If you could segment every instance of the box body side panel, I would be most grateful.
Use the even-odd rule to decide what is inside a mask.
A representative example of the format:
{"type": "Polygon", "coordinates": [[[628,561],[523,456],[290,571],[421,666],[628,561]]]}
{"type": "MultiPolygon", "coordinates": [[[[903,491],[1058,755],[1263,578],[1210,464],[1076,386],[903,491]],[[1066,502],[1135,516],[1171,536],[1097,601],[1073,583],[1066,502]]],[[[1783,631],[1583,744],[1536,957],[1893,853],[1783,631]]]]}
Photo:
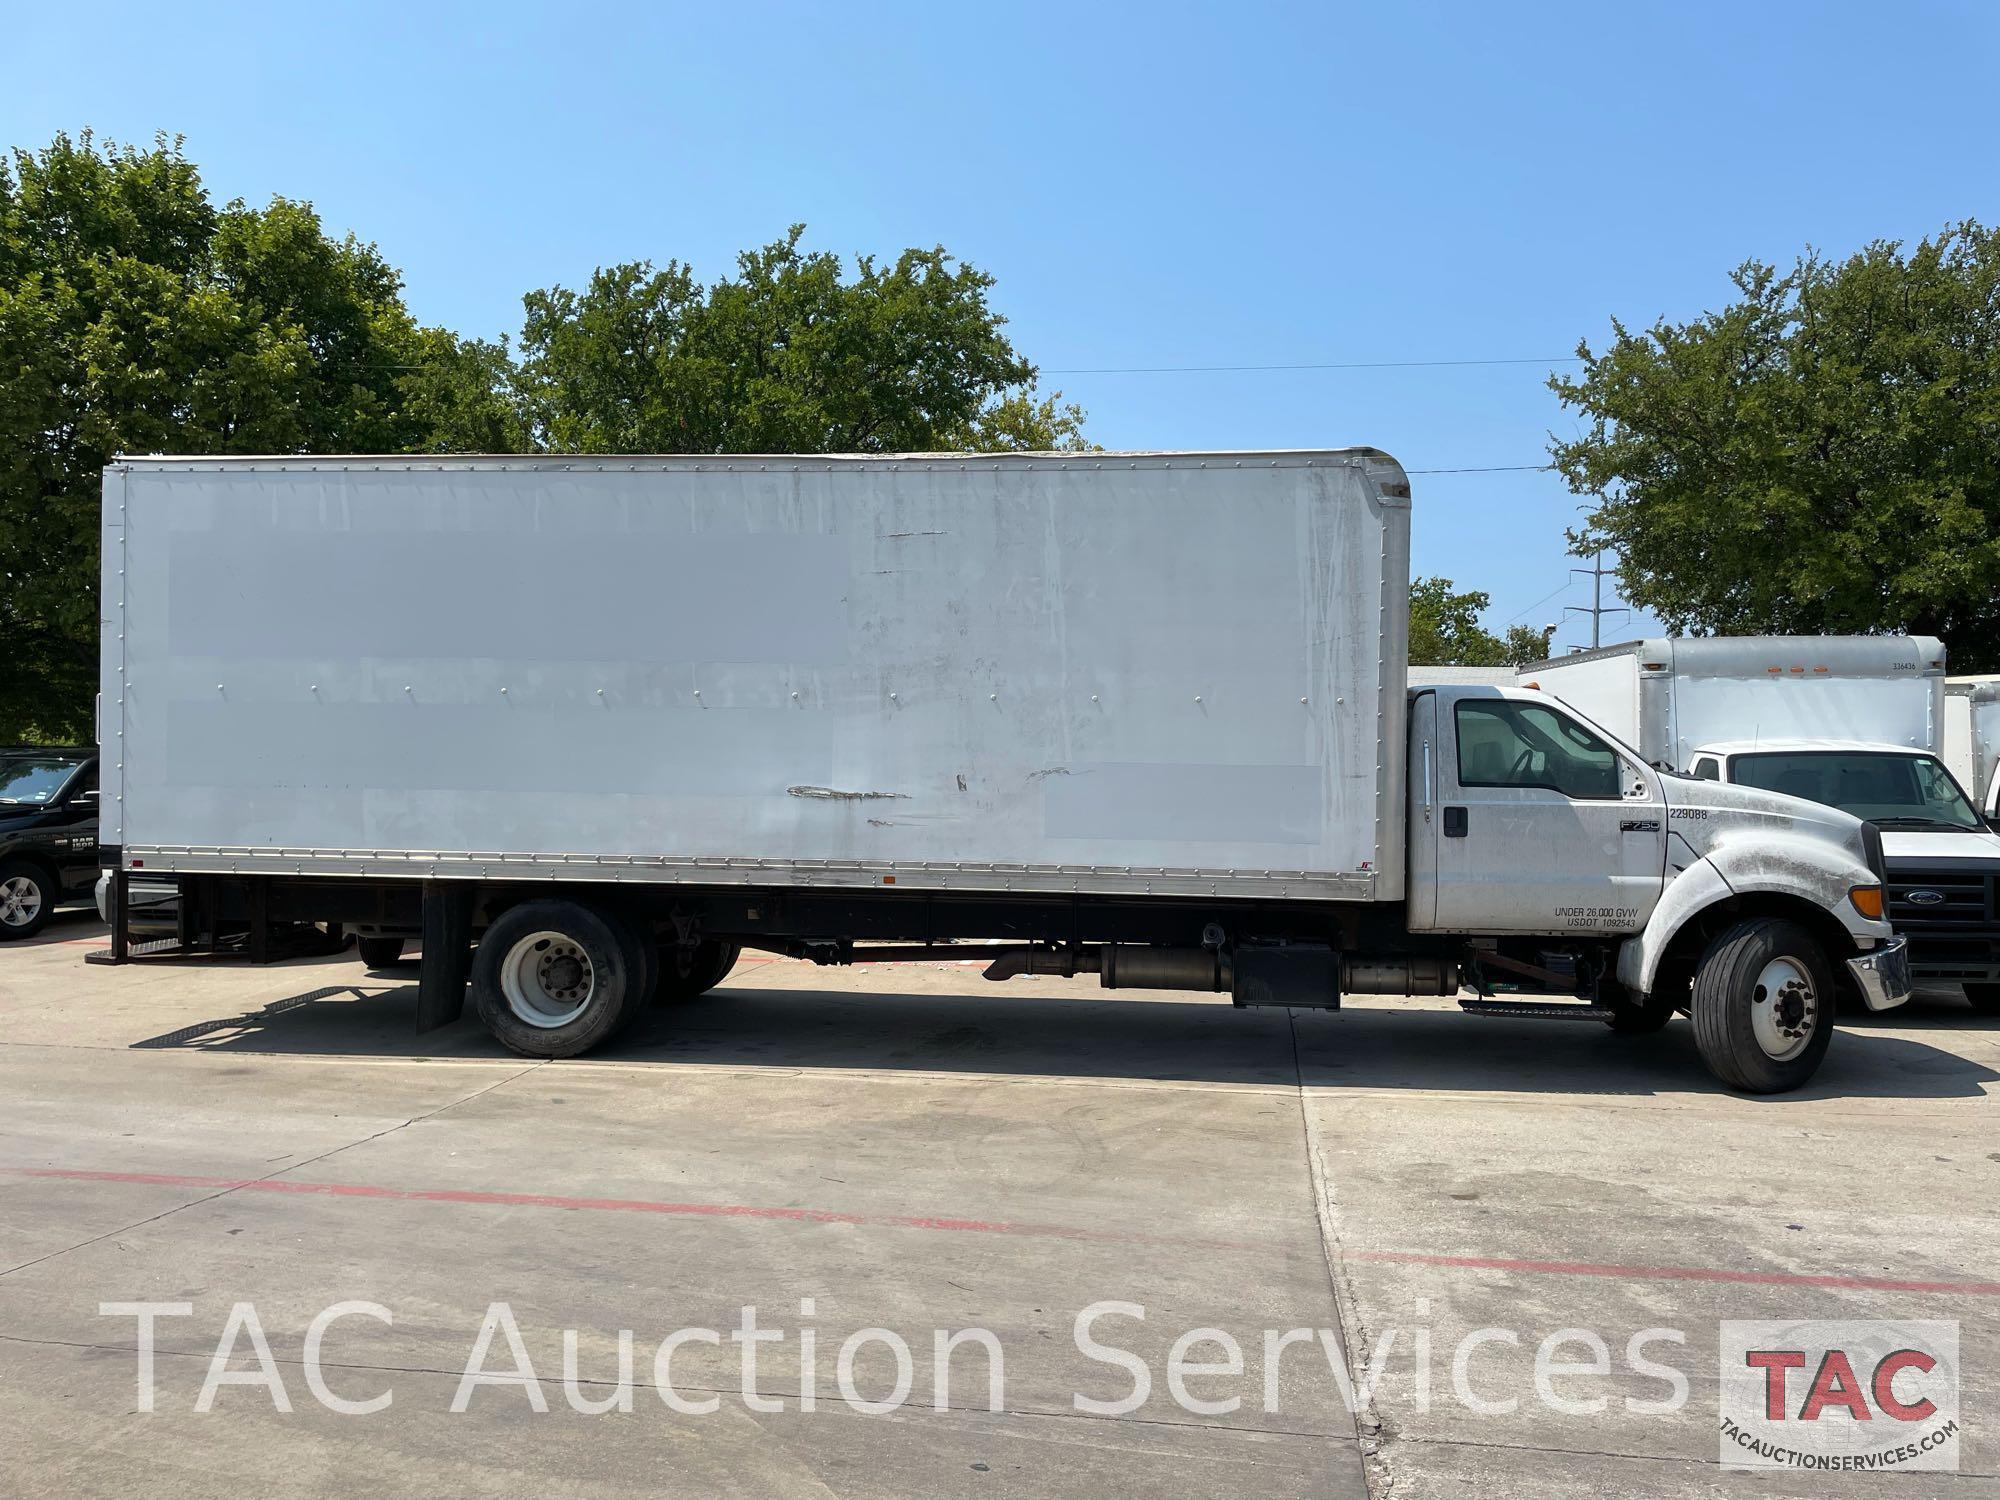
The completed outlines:
{"type": "Polygon", "coordinates": [[[122,689],[127,842],[171,866],[464,873],[514,864],[634,878],[703,878],[703,868],[869,884],[896,870],[918,883],[1048,888],[1401,895],[1401,694],[1408,509],[1384,480],[1393,463],[1329,458],[1281,465],[1157,459],[1128,466],[1026,462],[653,465],[137,464],[107,479],[125,486],[122,689]]]}

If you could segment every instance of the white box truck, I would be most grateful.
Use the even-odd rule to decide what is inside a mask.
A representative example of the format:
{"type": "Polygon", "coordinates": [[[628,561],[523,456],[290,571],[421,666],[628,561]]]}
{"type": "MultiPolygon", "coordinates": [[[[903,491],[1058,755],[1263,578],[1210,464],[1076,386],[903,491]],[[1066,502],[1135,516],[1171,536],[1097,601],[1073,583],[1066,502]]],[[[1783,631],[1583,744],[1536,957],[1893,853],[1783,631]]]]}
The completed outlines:
{"type": "Polygon", "coordinates": [[[451,1020],[467,992],[499,1041],[529,1056],[570,1056],[607,1040],[638,1006],[712,987],[746,945],[836,964],[966,950],[951,943],[1000,940],[987,975],[1093,973],[1104,986],[1204,989],[1250,1004],[1337,1008],[1343,993],[1458,995],[1476,1013],[1592,1018],[1628,1032],[1654,1030],[1685,1009],[1710,1068],[1747,1091],[1795,1087],[1824,1055],[1838,991],[1886,1008],[1909,993],[1904,947],[1884,917],[1880,853],[1860,820],[1760,791],[1661,777],[1635,752],[1542,695],[1489,685],[1406,687],[1409,479],[1384,453],[1354,451],[862,457],[133,459],[107,469],[104,494],[103,814],[115,920],[133,880],[178,879],[186,947],[239,931],[254,955],[280,923],[341,923],[373,961],[421,941],[420,1022],[451,1020]]]}
{"type": "Polygon", "coordinates": [[[1762,637],[1652,638],[1558,658],[1521,669],[1520,681],[1546,691],[1633,744],[1652,765],[1702,778],[1786,793],[1844,809],[1880,828],[1887,866],[1890,917],[1908,941],[1916,981],[1963,985],[1968,1001],[1982,1014],[2000,1013],[2000,841],[1940,758],[1948,714],[1944,646],[1936,638],[1901,636],[1762,637]]]}
{"type": "Polygon", "coordinates": [[[1967,793],[1977,800],[1990,826],[2000,822],[2000,675],[1949,677],[1945,681],[1943,754],[1947,765],[1967,793]]]}

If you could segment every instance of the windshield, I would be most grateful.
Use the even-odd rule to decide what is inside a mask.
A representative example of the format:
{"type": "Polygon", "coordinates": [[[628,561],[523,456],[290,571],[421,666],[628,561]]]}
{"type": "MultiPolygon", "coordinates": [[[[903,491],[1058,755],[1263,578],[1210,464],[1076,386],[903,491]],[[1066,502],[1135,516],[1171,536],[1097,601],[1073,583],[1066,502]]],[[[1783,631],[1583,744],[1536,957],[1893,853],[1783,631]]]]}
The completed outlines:
{"type": "Polygon", "coordinates": [[[1739,784],[1774,791],[1833,806],[1852,815],[1888,827],[1932,827],[1971,830],[1984,826],[1949,773],[1936,759],[1926,755],[1883,752],[1833,752],[1749,753],[1734,757],[1731,779],[1739,784]]]}
{"type": "Polygon", "coordinates": [[[80,762],[75,759],[55,757],[21,757],[0,760],[0,804],[45,804],[60,790],[80,762]]]}

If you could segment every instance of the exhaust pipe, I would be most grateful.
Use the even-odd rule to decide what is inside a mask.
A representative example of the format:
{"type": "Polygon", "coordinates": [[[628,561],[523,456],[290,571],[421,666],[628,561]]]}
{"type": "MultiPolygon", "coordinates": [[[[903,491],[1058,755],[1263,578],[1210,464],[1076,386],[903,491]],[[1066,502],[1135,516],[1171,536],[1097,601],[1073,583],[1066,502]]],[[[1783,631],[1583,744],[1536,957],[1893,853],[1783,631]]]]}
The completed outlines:
{"type": "Polygon", "coordinates": [[[1020,946],[1001,950],[984,971],[984,978],[997,981],[1028,974],[1067,977],[1095,973],[1105,989],[1132,988],[1230,992],[1239,1005],[1280,1005],[1336,1009],[1342,994],[1449,997],[1458,994],[1462,978],[1456,961],[1427,956],[1355,956],[1337,954],[1322,944],[1251,945],[1234,950],[1109,944],[1077,948],[1020,946]]]}
{"type": "Polygon", "coordinates": [[[1230,988],[1230,961],[1220,950],[1108,944],[1082,948],[1019,947],[1002,950],[983,972],[986,979],[999,981],[1026,974],[1074,977],[1080,974],[1098,974],[1103,989],[1136,988],[1196,990],[1219,992],[1230,988]]]}
{"type": "Polygon", "coordinates": [[[1343,955],[1340,964],[1340,987],[1343,993],[1407,996],[1454,996],[1461,987],[1459,967],[1455,962],[1429,957],[1351,957],[1343,955]]]}

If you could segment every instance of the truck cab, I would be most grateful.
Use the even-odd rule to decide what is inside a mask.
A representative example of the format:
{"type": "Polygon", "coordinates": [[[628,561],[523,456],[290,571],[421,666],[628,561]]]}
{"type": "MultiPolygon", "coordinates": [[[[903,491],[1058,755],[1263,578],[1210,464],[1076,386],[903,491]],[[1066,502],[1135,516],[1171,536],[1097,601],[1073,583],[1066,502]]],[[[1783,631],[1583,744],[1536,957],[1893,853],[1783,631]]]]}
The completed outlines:
{"type": "Polygon", "coordinates": [[[1468,684],[1412,688],[1409,721],[1408,925],[1413,932],[1466,936],[1474,983],[1594,994],[1616,1029],[1649,1029],[1689,1006],[1693,990],[1732,942],[1760,945],[1749,1015],[1768,1027],[1756,1037],[1773,1063],[1785,1064],[1826,1029],[1803,1006],[1831,1006],[1830,982],[1877,1010],[1900,1004],[1909,993],[1904,941],[1885,918],[1880,834],[1851,814],[1774,790],[1660,771],[1610,732],[1539,690],[1468,684]]]}
{"type": "Polygon", "coordinates": [[[1962,701],[1948,691],[1946,647],[1934,636],[1651,637],[1524,666],[1519,680],[1612,728],[1656,767],[1684,772],[1708,784],[1726,784],[1806,798],[1868,820],[1880,829],[1892,920],[1907,937],[1915,980],[1939,987],[1961,985],[1975,1011],[2000,1012],[2000,841],[1952,775],[1951,725],[1962,720],[1968,736],[1963,758],[1972,764],[1971,728],[1979,683],[1962,681],[1962,701]]]}
{"type": "Polygon", "coordinates": [[[1885,857],[1890,918],[1911,941],[1913,973],[1919,981],[1958,982],[1974,1010],[2000,1015],[2000,908],[1996,908],[1996,885],[2000,883],[2000,835],[1994,831],[1991,810],[1982,816],[1943,761],[1926,751],[1861,741],[1771,739],[1703,745],[1692,754],[1688,772],[1698,779],[1773,791],[1838,808],[1879,828],[1885,857]]]}

